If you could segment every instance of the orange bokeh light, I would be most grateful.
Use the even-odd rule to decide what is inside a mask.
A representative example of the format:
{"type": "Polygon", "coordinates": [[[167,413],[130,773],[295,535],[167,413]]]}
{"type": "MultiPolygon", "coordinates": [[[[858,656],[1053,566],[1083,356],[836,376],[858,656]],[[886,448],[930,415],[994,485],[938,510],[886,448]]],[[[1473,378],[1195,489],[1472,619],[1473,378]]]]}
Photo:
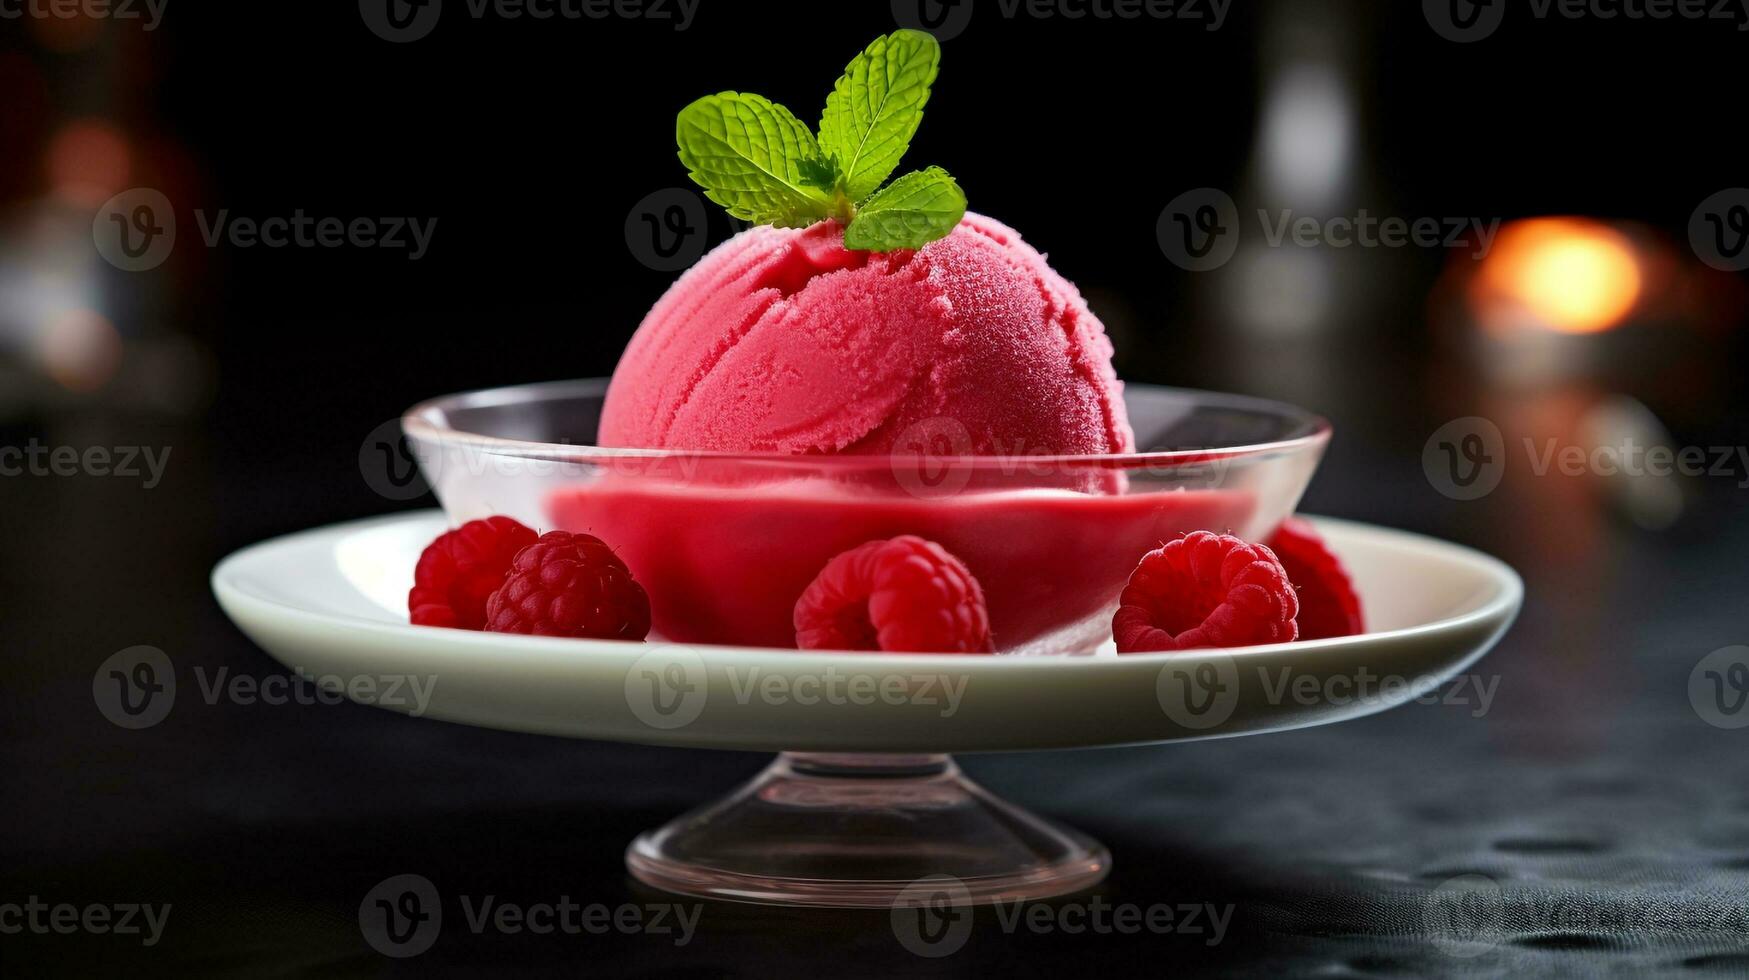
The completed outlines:
{"type": "Polygon", "coordinates": [[[1644,276],[1634,247],[1626,236],[1603,223],[1581,218],[1539,218],[1515,222],[1503,228],[1472,288],[1483,322],[1496,329],[1529,321],[1557,332],[1576,334],[1595,333],[1616,326],[1633,310],[1641,295],[1644,276]]]}
{"type": "Polygon", "coordinates": [[[97,119],[82,119],[67,123],[51,139],[46,156],[46,169],[52,191],[56,197],[77,205],[95,207],[126,188],[132,167],[132,153],[126,138],[113,124],[97,119]]]}

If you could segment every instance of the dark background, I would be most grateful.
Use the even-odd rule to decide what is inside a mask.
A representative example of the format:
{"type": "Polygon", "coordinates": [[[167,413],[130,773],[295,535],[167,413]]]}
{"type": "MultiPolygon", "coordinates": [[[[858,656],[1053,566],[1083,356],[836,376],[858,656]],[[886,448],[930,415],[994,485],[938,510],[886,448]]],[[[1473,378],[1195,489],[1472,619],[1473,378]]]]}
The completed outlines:
{"type": "MultiPolygon", "coordinates": [[[[0,445],[169,446],[163,483],[89,477],[0,477],[0,652],[5,659],[0,900],[174,902],[165,943],[144,951],[117,937],[0,936],[0,957],[30,975],[119,967],[154,975],[365,975],[394,970],[741,973],[1203,970],[1336,975],[1457,972],[1749,970],[1743,911],[1749,890],[1748,734],[1707,726],[1687,702],[1686,677],[1702,655],[1745,639],[1743,472],[1677,481],[1650,511],[1631,486],[1509,469],[1499,491],[1474,503],[1447,499],[1422,475],[1423,444],[1447,420],[1484,415],[1515,438],[1578,440],[1598,403],[1631,397],[1677,446],[1744,446],[1742,277],[1700,263],[1687,235],[1697,204],[1746,180],[1737,107],[1748,35],[1721,21],[1535,20],[1515,6],[1496,35],[1470,45],[1443,40],[1414,3],[1234,3],[1225,23],[1007,17],[989,0],[945,47],[942,77],[905,164],[947,166],[977,209],[1015,226],[1083,290],[1114,336],[1126,379],[1281,397],[1327,414],[1338,435],[1302,509],[1422,531],[1494,551],[1524,572],[1530,598],[1519,625],[1476,674],[1500,682],[1492,711],[1421,704],[1337,728],[1211,744],[964,760],[995,791],[1093,832],[1117,855],[1108,901],[1236,903],[1231,933],[1215,948],[1193,937],[1008,936],[988,922],[956,958],[919,961],[896,946],[883,916],[709,906],[698,939],[678,951],[651,937],[480,939],[455,930],[411,965],[380,959],[357,935],[357,898],[386,875],[417,871],[451,890],[612,902],[649,897],[625,879],[619,853],[633,833],[726,790],[763,764],[756,756],[564,742],[406,719],[350,705],[270,708],[198,703],[142,733],[112,727],[91,705],[91,671],[117,649],[150,643],[179,664],[265,676],[281,669],[226,623],[207,591],[206,573],[226,552],[273,535],[432,502],[387,500],[358,460],[365,438],[411,403],[446,391],[608,373],[643,312],[673,277],[642,262],[625,229],[645,195],[686,184],[671,143],[674,112],[696,96],[728,87],[768,95],[810,122],[849,55],[896,24],[888,2],[757,4],[704,0],[690,29],[646,20],[475,20],[454,0],[430,37],[396,46],[369,32],[354,4],[170,4],[156,32],[121,23],[0,19],[0,445]],[[1199,187],[1225,188],[1244,208],[1492,219],[1584,215],[1631,242],[1647,276],[1641,302],[1594,337],[1490,332],[1466,289],[1478,263],[1445,248],[1314,250],[1192,274],[1165,260],[1154,229],[1168,200],[1199,187]],[[1352,128],[1342,180],[1316,202],[1272,186],[1259,157],[1271,96],[1302,62],[1333,71],[1352,128]],[[250,216],[436,217],[431,250],[203,247],[194,209],[250,216]],[[1489,875],[1522,900],[1499,947],[1473,959],[1449,958],[1416,934],[1425,890],[1466,871],[1489,875]],[[141,185],[162,189],[177,208],[179,244],[163,267],[127,274],[96,258],[90,221],[110,195],[141,185]],[[1566,899],[1567,919],[1536,910],[1537,895],[1566,899]]],[[[733,231],[712,205],[709,241],[733,231]]]]}

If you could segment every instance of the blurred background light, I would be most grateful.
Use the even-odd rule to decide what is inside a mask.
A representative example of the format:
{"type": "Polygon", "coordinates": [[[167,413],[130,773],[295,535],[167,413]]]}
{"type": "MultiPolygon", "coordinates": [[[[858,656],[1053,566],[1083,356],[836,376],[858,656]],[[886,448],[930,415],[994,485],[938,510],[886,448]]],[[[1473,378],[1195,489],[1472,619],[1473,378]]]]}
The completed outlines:
{"type": "Polygon", "coordinates": [[[1324,220],[1349,206],[1354,178],[1358,107],[1354,73],[1355,16],[1345,1],[1316,5],[1277,3],[1265,7],[1260,64],[1260,100],[1249,173],[1239,203],[1242,231],[1231,274],[1223,285],[1221,304],[1236,322],[1261,340],[1276,340],[1321,333],[1355,312],[1351,283],[1355,259],[1329,246],[1301,247],[1289,242],[1269,243],[1262,221],[1275,225],[1305,217],[1324,220]]]}
{"type": "Polygon", "coordinates": [[[1495,334],[1532,327],[1572,334],[1597,333],[1620,325],[1634,309],[1642,293],[1641,264],[1634,245],[1627,236],[1600,221],[1571,217],[1550,217],[1515,221],[1503,227],[1473,284],[1472,295],[1480,323],[1495,334]]]}
{"type": "Polygon", "coordinates": [[[36,344],[36,352],[45,373],[71,391],[88,392],[100,388],[113,377],[121,356],[122,341],[113,324],[94,310],[87,308],[74,308],[60,312],[48,321],[36,344]]]}
{"type": "Polygon", "coordinates": [[[1598,473],[1613,510],[1644,530],[1661,531],[1675,525],[1685,508],[1684,476],[1678,471],[1652,459],[1648,453],[1658,448],[1674,456],[1676,448],[1670,433],[1648,406],[1629,396],[1617,395],[1605,398],[1587,410],[1579,422],[1580,445],[1590,452],[1619,455],[1618,464],[1606,468],[1611,471],[1598,473]]]}
{"type": "Polygon", "coordinates": [[[85,118],[71,121],[59,128],[51,139],[45,157],[46,174],[52,194],[58,199],[77,206],[95,208],[127,188],[132,167],[131,152],[128,141],[115,125],[99,119],[85,118]]]}
{"type": "Polygon", "coordinates": [[[1302,209],[1321,210],[1337,204],[1349,172],[1353,138],[1352,92],[1335,64],[1315,63],[1287,63],[1273,71],[1267,81],[1260,133],[1261,161],[1266,191],[1271,197],[1296,202],[1302,209]]]}

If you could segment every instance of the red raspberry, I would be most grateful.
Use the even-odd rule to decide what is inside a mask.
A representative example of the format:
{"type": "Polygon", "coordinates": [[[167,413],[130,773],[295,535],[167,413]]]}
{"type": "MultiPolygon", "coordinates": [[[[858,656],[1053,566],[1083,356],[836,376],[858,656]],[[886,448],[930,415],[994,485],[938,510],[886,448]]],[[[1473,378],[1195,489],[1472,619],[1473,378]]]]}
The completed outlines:
{"type": "Polygon", "coordinates": [[[1267,546],[1249,544],[1233,536],[1197,531],[1148,553],[1141,560],[1120,597],[1120,605],[1112,624],[1119,653],[1239,646],[1290,641],[1296,639],[1297,596],[1279,560],[1267,546]]]}
{"type": "Polygon", "coordinates": [[[1289,517],[1268,542],[1299,592],[1300,610],[1297,619],[1300,639],[1307,640],[1354,635],[1365,632],[1361,603],[1347,571],[1310,523],[1300,518],[1289,517]]]}
{"type": "Polygon", "coordinates": [[[831,559],[797,601],[793,615],[800,649],[865,650],[942,653],[989,653],[994,651],[983,593],[977,580],[960,560],[934,542],[908,535],[864,544],[831,559]]]}
{"type": "Polygon", "coordinates": [[[407,597],[412,624],[480,630],[485,627],[487,598],[501,586],[515,556],[522,548],[536,541],[537,533],[511,518],[499,516],[473,521],[439,536],[423,551],[415,570],[415,584],[407,597]]]}
{"type": "Polygon", "coordinates": [[[486,629],[496,632],[599,639],[644,640],[651,625],[650,601],[644,589],[633,579],[630,569],[602,540],[590,535],[551,530],[519,552],[503,585],[487,602],[486,629]]]}

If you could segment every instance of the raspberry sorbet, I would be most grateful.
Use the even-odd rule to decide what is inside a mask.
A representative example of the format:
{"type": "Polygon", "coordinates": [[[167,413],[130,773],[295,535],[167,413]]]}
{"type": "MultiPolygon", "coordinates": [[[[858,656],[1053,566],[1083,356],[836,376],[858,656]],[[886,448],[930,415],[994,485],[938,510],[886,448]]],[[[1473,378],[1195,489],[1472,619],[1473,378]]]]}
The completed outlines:
{"type": "Polygon", "coordinates": [[[882,253],[846,250],[841,226],[829,220],[805,229],[756,227],[723,244],[679,278],[648,314],[620,360],[603,408],[599,441],[613,447],[796,453],[881,453],[891,451],[910,425],[950,419],[964,427],[964,454],[1093,454],[1129,451],[1134,445],[1105,331],[1076,290],[1014,231],[992,219],[969,213],[950,234],[915,249],[882,253]]]}

